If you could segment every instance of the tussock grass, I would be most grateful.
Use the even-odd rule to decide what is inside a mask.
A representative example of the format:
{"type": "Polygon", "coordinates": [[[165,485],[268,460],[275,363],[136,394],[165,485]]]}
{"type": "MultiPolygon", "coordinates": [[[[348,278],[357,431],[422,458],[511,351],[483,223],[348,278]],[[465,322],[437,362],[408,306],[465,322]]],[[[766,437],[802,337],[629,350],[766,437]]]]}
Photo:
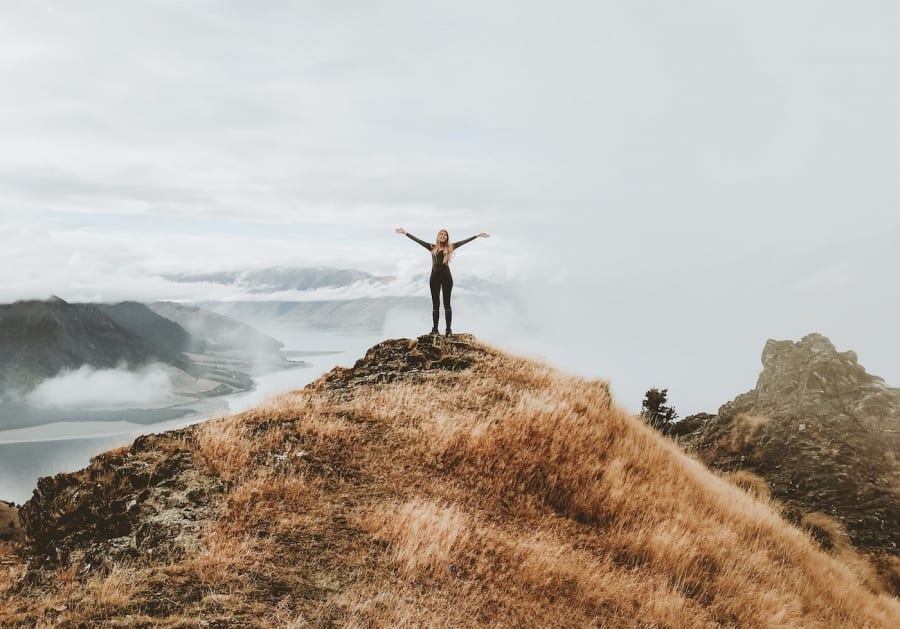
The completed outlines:
{"type": "Polygon", "coordinates": [[[826,547],[831,549],[831,554],[850,569],[864,585],[873,591],[879,591],[886,588],[872,561],[867,559],[851,544],[849,535],[840,521],[833,517],[821,512],[808,512],[801,516],[800,524],[805,529],[818,541],[826,547]]]}
{"type": "Polygon", "coordinates": [[[86,616],[113,616],[120,609],[129,607],[133,598],[141,588],[138,572],[132,567],[125,564],[115,565],[106,575],[92,575],[83,586],[79,585],[74,593],[77,601],[74,605],[75,614],[86,616]]]}
{"type": "Polygon", "coordinates": [[[12,542],[0,540],[0,592],[10,587],[20,579],[24,573],[24,566],[18,559],[16,553],[17,544],[12,542]]]}
{"type": "Polygon", "coordinates": [[[198,453],[202,461],[211,472],[224,480],[230,480],[245,470],[250,462],[251,443],[244,437],[244,427],[238,416],[230,416],[211,419],[199,425],[196,431],[198,442],[198,453]]]}
{"type": "MultiPolygon", "coordinates": [[[[120,563],[104,574],[96,574],[80,577],[72,566],[54,571],[51,582],[52,586],[38,601],[24,595],[18,600],[12,599],[15,604],[0,609],[0,626],[53,627],[77,625],[86,618],[94,619],[98,623],[111,621],[115,618],[123,616],[131,609],[134,600],[143,589],[141,582],[141,571],[134,566],[120,563]]],[[[0,595],[7,588],[0,586],[0,595]]]]}
{"type": "Polygon", "coordinates": [[[224,585],[240,588],[244,583],[246,569],[254,566],[266,559],[265,553],[261,553],[254,540],[245,536],[228,535],[217,529],[213,529],[204,536],[202,550],[189,561],[188,566],[202,586],[218,588],[224,585]]]}
{"type": "Polygon", "coordinates": [[[722,475],[725,479],[744,490],[759,500],[769,503],[774,508],[778,508],[772,500],[771,490],[766,480],[762,477],[754,473],[747,470],[737,470],[722,475]]]}
{"type": "Polygon", "coordinates": [[[382,511],[363,526],[372,532],[375,538],[391,542],[393,554],[392,559],[408,577],[425,573],[432,578],[448,576],[448,570],[454,563],[454,554],[462,544],[462,536],[476,528],[466,523],[464,515],[454,506],[443,507],[416,499],[401,505],[391,505],[387,511],[382,511]]]}
{"type": "MultiPolygon", "coordinates": [[[[220,516],[205,533],[201,550],[174,565],[142,566],[146,579],[166,585],[167,608],[154,613],[147,594],[121,578],[121,589],[109,583],[103,609],[73,610],[70,621],[112,626],[130,595],[134,614],[161,626],[191,625],[197,617],[228,620],[240,626],[449,627],[475,626],[744,627],[893,627],[900,624],[900,605],[865,574],[849,555],[835,558],[820,550],[807,532],[784,522],[755,477],[720,478],[612,402],[607,383],[563,375],[547,366],[477,346],[482,355],[469,371],[420,373],[388,384],[341,387],[325,376],[303,390],[287,393],[260,408],[199,426],[196,449],[208,474],[229,481],[220,516]]],[[[17,612],[0,612],[0,623],[42,616],[8,589],[0,601],[19,605],[17,612]]],[[[750,419],[745,432],[750,435],[763,424],[750,419]]],[[[822,529],[831,523],[818,519],[804,524],[822,529]]],[[[70,574],[71,588],[84,582],[70,574]]]]}
{"type": "Polygon", "coordinates": [[[737,415],[734,419],[731,431],[731,437],[727,446],[732,453],[737,453],[747,448],[757,437],[761,429],[770,422],[769,417],[750,415],[741,413],[737,415]]]}

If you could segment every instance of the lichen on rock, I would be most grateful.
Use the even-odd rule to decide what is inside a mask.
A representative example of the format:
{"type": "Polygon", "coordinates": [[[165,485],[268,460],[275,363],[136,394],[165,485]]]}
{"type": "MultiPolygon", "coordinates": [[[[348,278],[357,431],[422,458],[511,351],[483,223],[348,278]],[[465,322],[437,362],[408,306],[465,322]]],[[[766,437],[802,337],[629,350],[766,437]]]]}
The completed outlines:
{"type": "Polygon", "coordinates": [[[103,566],[106,562],[140,558],[160,561],[173,558],[198,547],[202,524],[216,515],[216,498],[223,490],[220,480],[203,474],[195,463],[192,442],[193,427],[177,431],[140,437],[129,447],[98,455],[83,471],[40,479],[31,499],[22,506],[20,513],[33,564],[45,567],[56,567],[77,561],[80,569],[90,570],[103,566]]]}

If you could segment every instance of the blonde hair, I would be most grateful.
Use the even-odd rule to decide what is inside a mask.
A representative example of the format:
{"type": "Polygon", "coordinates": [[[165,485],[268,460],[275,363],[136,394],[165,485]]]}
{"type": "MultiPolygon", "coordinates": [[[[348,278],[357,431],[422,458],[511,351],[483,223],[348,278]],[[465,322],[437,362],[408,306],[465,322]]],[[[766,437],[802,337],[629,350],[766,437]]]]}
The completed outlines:
{"type": "Polygon", "coordinates": [[[436,237],[435,244],[431,250],[433,254],[442,251],[444,255],[443,260],[444,264],[449,263],[453,253],[454,249],[449,237],[449,233],[444,229],[440,229],[436,237]],[[442,247],[439,243],[439,237],[442,232],[447,234],[447,238],[446,242],[442,247]]]}

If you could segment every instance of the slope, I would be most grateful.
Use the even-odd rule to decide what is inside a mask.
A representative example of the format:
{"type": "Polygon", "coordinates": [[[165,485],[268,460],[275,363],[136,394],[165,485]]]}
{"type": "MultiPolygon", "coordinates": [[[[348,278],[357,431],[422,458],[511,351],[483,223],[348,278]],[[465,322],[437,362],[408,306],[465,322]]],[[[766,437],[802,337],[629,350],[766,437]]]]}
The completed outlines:
{"type": "Polygon", "coordinates": [[[58,298],[45,301],[22,301],[11,304],[0,304],[0,389],[26,391],[45,378],[51,377],[66,369],[75,369],[84,365],[100,368],[115,368],[121,365],[134,367],[157,361],[169,363],[181,368],[188,368],[191,362],[182,355],[154,347],[140,336],[118,324],[98,307],[90,304],[70,304],[58,298]]]}
{"type": "Polygon", "coordinates": [[[30,538],[30,566],[9,570],[0,591],[0,625],[51,624],[194,626],[200,618],[210,626],[458,626],[485,625],[659,627],[892,627],[900,623],[900,606],[892,597],[870,591],[850,569],[821,552],[805,534],[785,523],[769,506],[720,479],[613,403],[606,383],[567,376],[539,363],[508,356],[465,336],[390,340],[375,346],[351,369],[336,368],[304,389],[287,393],[264,407],[167,434],[140,438],[133,446],[99,456],[83,472],[43,479],[20,515],[30,538]]]}
{"type": "Polygon", "coordinates": [[[166,357],[166,362],[173,364],[186,371],[190,371],[191,367],[184,354],[191,351],[195,343],[190,333],[176,321],[161,315],[142,303],[134,302],[122,302],[114,304],[99,304],[93,305],[116,323],[116,324],[140,338],[149,346],[155,349],[158,354],[166,357]]]}

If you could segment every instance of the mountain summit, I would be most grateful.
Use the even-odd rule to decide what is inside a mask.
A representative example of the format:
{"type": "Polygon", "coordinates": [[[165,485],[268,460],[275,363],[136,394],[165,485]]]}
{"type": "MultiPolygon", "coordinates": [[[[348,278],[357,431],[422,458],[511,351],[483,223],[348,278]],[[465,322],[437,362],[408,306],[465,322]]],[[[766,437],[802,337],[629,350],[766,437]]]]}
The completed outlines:
{"type": "Polygon", "coordinates": [[[98,456],[85,471],[40,480],[32,499],[21,508],[29,563],[0,572],[0,625],[183,626],[203,621],[209,626],[450,626],[771,627],[775,626],[894,627],[900,623],[900,604],[887,594],[874,592],[852,569],[821,551],[808,535],[783,521],[772,507],[719,478],[613,402],[607,384],[562,374],[543,364],[507,355],[466,335],[388,340],[373,347],[351,368],[336,368],[301,390],[289,392],[263,407],[165,434],[140,438],[131,446],[98,456]]]}

